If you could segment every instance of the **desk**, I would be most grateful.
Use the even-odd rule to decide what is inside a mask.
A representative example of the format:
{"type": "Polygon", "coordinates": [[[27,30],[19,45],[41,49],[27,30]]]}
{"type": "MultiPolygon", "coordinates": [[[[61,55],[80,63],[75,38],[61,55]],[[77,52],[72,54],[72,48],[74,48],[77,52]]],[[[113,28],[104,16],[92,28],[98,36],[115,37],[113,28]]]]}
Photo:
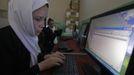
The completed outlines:
{"type": "MultiPolygon", "coordinates": [[[[87,54],[76,54],[75,57],[76,64],[79,72],[81,74],[79,75],[84,75],[84,73],[83,69],[82,69],[84,64],[90,64],[94,66],[98,66],[97,65],[87,54]],[[83,61],[83,59],[84,59],[84,60],[83,61]]],[[[69,40],[66,40],[68,47],[71,47],[69,48],[73,49],[72,53],[81,53],[80,50],[80,48],[79,48],[76,40],[72,39],[67,39],[69,40]]],[[[42,75],[51,75],[51,72],[54,70],[47,70],[49,71],[45,71],[40,74],[42,75]]],[[[57,50],[58,49],[56,45],[54,48],[54,50],[57,50]]]]}

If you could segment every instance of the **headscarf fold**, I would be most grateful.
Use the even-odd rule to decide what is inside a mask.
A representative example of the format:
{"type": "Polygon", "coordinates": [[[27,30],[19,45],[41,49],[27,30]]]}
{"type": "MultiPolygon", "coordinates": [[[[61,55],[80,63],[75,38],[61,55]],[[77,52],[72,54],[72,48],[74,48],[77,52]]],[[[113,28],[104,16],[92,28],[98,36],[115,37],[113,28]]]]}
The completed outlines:
{"type": "Polygon", "coordinates": [[[37,57],[40,52],[41,52],[38,44],[38,36],[36,34],[35,29],[33,23],[33,21],[32,12],[38,9],[48,3],[48,1],[46,0],[9,0],[8,9],[8,20],[10,25],[18,37],[30,53],[31,57],[31,64],[30,62],[31,66],[32,66],[36,64],[37,64],[37,57]]]}

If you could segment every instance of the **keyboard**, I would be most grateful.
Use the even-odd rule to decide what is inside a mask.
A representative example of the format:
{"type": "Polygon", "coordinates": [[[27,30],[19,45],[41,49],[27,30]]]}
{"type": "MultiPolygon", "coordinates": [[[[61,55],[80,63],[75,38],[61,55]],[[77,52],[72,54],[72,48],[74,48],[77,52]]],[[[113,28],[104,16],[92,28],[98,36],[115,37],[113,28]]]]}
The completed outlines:
{"type": "Polygon", "coordinates": [[[60,67],[56,69],[55,70],[52,75],[79,75],[79,74],[76,64],[75,60],[75,56],[73,55],[66,55],[65,54],[66,58],[64,65],[63,65],[60,67]]]}

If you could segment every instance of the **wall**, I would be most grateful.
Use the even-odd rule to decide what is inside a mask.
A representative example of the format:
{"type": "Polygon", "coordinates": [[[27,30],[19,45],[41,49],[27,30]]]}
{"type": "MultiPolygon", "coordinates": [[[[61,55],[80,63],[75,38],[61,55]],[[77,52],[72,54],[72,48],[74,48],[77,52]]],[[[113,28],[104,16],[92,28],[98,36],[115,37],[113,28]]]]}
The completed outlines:
{"type": "Polygon", "coordinates": [[[80,5],[80,21],[84,20],[91,17],[101,13],[103,13],[107,11],[118,7],[128,3],[129,2],[133,0],[81,0],[80,5]]]}
{"type": "Polygon", "coordinates": [[[0,28],[1,28],[8,25],[7,14],[7,10],[8,6],[7,8],[8,0],[0,0],[0,28]]]}
{"type": "Polygon", "coordinates": [[[68,7],[68,6],[70,2],[70,0],[50,0],[49,7],[50,5],[49,10],[49,17],[53,18],[55,21],[60,22],[65,22],[65,12],[68,7]]]}
{"type": "Polygon", "coordinates": [[[8,0],[0,0],[0,9],[1,9],[7,10],[7,6],[8,2],[7,4],[8,0]]]}
{"type": "Polygon", "coordinates": [[[0,18],[0,28],[4,27],[8,25],[9,25],[8,22],[7,18],[0,18]]]}

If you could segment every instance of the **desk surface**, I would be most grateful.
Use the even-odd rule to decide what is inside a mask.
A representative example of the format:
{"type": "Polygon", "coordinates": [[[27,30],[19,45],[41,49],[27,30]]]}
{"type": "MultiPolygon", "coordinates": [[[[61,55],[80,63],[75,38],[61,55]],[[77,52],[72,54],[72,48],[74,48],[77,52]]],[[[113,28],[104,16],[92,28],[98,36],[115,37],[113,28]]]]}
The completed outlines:
{"type": "MultiPolygon", "coordinates": [[[[68,47],[69,47],[74,50],[70,53],[64,53],[67,54],[71,54],[75,55],[75,59],[78,70],[80,74],[80,75],[84,75],[84,72],[82,68],[83,68],[84,64],[90,64],[94,66],[98,66],[97,65],[87,54],[83,53],[80,52],[80,49],[77,44],[77,41],[73,39],[68,39],[70,40],[66,40],[68,47]]],[[[52,70],[47,70],[49,71],[45,71],[40,74],[42,75],[51,75],[52,70]]],[[[58,49],[56,45],[54,49],[56,49],[54,50],[58,49]]]]}

